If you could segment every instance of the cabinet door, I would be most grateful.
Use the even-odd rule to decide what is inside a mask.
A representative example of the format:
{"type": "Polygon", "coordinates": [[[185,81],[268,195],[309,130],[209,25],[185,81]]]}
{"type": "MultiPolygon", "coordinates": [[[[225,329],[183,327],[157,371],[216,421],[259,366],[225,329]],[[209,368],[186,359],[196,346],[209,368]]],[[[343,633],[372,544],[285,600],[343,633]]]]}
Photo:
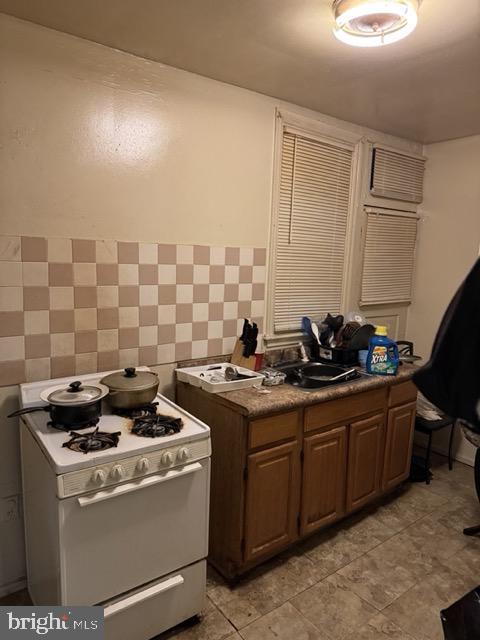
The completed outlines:
{"type": "Polygon", "coordinates": [[[347,512],[357,509],[375,498],[380,492],[383,463],[384,423],[384,415],[380,414],[372,417],[351,423],[350,428],[348,464],[347,499],[346,506],[347,512]]]}
{"type": "Polygon", "coordinates": [[[343,426],[318,434],[304,438],[303,480],[302,487],[301,520],[301,535],[307,534],[337,519],[343,515],[345,510],[345,487],[347,463],[346,454],[346,439],[347,427],[343,426]]]}
{"type": "Polygon", "coordinates": [[[388,415],[385,454],[382,485],[383,490],[387,490],[392,488],[399,484],[409,476],[413,442],[413,437],[416,409],[416,402],[411,402],[406,404],[390,409],[388,415]]]}
{"type": "Polygon", "coordinates": [[[299,449],[296,441],[248,455],[248,469],[246,497],[245,546],[245,563],[259,556],[266,555],[286,545],[297,537],[297,522],[299,502],[299,449]]]}

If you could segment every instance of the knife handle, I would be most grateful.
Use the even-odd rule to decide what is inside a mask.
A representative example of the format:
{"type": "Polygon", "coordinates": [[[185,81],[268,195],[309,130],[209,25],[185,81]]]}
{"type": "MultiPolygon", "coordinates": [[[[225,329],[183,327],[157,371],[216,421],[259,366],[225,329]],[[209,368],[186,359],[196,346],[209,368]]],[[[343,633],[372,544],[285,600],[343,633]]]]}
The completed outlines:
{"type": "Polygon", "coordinates": [[[240,338],[239,338],[241,342],[245,343],[245,342],[247,338],[248,325],[249,327],[248,318],[247,320],[245,317],[243,326],[242,331],[240,338]]]}

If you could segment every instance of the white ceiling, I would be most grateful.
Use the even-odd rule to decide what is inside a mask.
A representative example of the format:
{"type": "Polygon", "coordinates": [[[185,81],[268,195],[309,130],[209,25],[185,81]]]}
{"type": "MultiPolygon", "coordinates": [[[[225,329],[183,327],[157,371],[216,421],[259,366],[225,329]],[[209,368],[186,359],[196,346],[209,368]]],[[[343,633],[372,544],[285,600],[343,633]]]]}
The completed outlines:
{"type": "Polygon", "coordinates": [[[340,118],[393,134],[427,143],[480,133],[480,0],[422,0],[417,30],[404,41],[379,49],[352,48],[336,41],[332,34],[331,0],[0,0],[0,11],[125,51],[292,102],[340,118]]]}

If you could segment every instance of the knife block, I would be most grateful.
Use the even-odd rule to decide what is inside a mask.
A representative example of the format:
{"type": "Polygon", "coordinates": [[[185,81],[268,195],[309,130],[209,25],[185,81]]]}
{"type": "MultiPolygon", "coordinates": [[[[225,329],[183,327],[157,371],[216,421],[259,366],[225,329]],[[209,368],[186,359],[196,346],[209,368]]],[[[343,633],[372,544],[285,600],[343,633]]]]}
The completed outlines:
{"type": "Polygon", "coordinates": [[[256,359],[255,355],[250,356],[246,359],[243,355],[244,343],[238,338],[237,338],[230,362],[234,365],[243,367],[255,371],[256,359]]]}

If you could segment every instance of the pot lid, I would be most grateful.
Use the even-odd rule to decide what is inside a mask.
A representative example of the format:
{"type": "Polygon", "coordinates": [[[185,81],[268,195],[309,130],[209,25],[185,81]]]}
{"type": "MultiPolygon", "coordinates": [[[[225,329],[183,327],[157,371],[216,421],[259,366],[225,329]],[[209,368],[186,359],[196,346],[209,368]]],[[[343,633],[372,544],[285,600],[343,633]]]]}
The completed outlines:
{"type": "Polygon", "coordinates": [[[149,388],[158,383],[158,378],[156,373],[149,371],[137,371],[133,366],[120,371],[110,374],[103,378],[101,382],[110,388],[120,391],[126,391],[141,390],[149,388]]]}
{"type": "Polygon", "coordinates": [[[41,399],[44,401],[54,405],[60,405],[79,406],[91,404],[106,396],[108,392],[108,388],[102,384],[94,385],[84,385],[79,381],[74,381],[66,387],[64,385],[48,388],[41,393],[41,399]]]}

